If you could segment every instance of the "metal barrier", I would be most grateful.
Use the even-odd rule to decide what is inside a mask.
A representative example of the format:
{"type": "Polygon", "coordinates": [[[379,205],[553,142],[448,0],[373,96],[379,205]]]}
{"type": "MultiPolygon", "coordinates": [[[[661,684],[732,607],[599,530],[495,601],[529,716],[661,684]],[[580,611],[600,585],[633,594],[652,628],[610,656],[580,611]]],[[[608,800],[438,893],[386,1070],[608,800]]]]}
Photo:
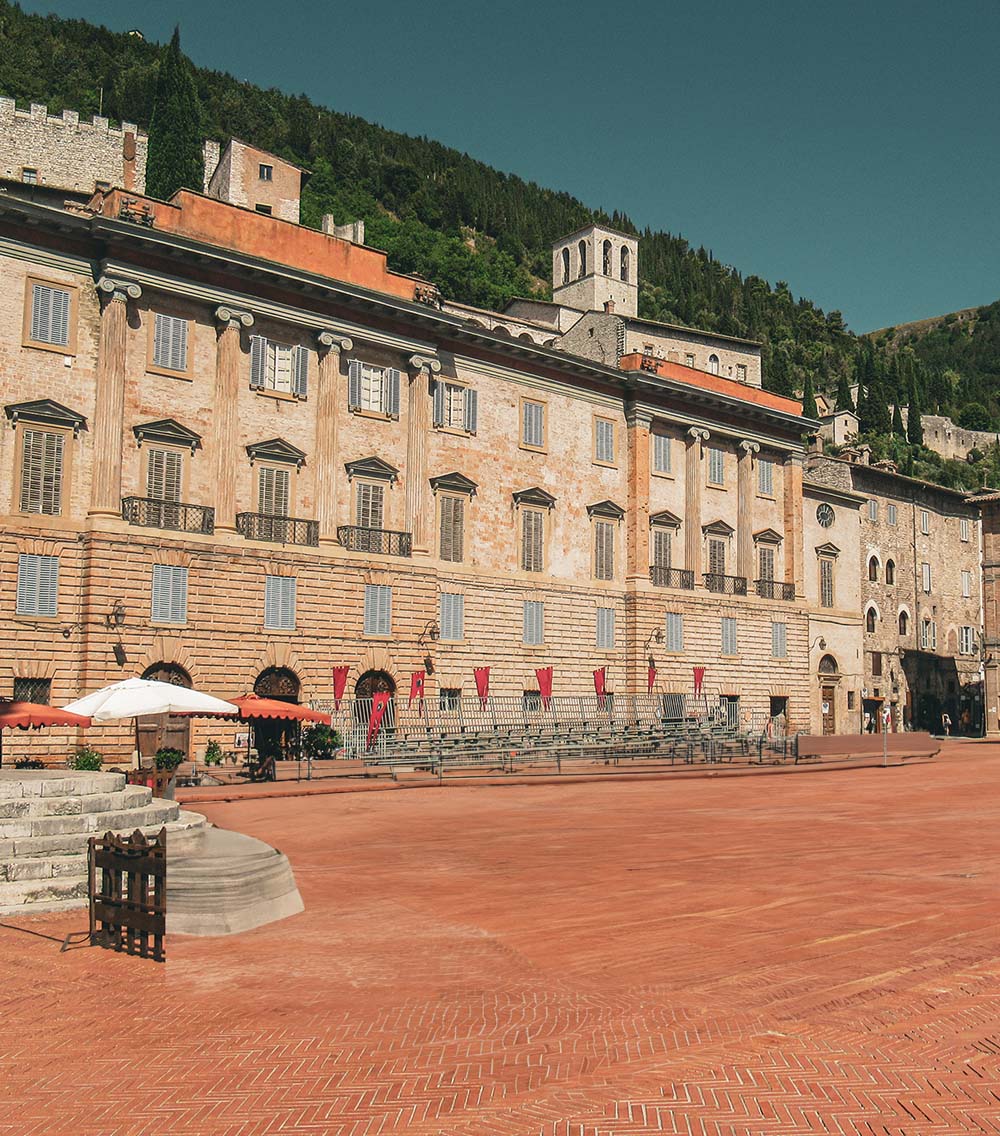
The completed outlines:
{"type": "Polygon", "coordinates": [[[90,918],[90,940],[92,944],[161,962],[165,960],[164,941],[166,917],[166,830],[162,827],[159,834],[150,842],[139,828],[130,836],[120,836],[108,831],[103,837],[90,837],[88,850],[88,883],[90,918]]]}

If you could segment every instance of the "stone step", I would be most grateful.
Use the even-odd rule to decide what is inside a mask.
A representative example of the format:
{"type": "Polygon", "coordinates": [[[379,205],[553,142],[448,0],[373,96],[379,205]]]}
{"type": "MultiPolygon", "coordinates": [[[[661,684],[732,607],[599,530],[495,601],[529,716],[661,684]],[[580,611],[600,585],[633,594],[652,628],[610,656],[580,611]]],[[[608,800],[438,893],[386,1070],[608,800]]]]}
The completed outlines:
{"type": "Polygon", "coordinates": [[[152,791],[149,787],[126,785],[123,789],[107,792],[68,796],[46,796],[0,799],[0,821],[40,816],[71,815],[98,812],[113,812],[139,808],[149,804],[152,798],[152,791]]]}
{"type": "Polygon", "coordinates": [[[177,803],[154,800],[149,805],[132,809],[47,816],[27,816],[9,820],[0,820],[0,839],[80,833],[89,834],[101,834],[107,831],[120,832],[132,831],[136,828],[147,828],[176,819],[179,809],[177,803]]]}
{"type": "Polygon", "coordinates": [[[50,904],[72,902],[76,906],[86,903],[88,895],[88,878],[85,870],[82,875],[59,878],[32,879],[0,883],[0,913],[12,914],[25,910],[48,910],[50,904]]]}
{"type": "MultiPolygon", "coordinates": [[[[87,831],[49,835],[32,835],[10,839],[0,839],[0,863],[11,860],[37,856],[57,856],[75,853],[85,857],[89,835],[101,835],[109,829],[105,825],[95,832],[87,831]]],[[[207,825],[204,817],[199,814],[179,810],[174,819],[166,822],[158,820],[151,824],[136,823],[137,815],[130,815],[130,823],[118,831],[129,834],[139,827],[149,836],[156,835],[161,827],[166,827],[168,835],[168,850],[174,844],[179,849],[191,846],[193,840],[199,836],[207,825]]],[[[177,805],[169,802],[158,802],[176,809],[177,805]]],[[[140,816],[146,810],[136,810],[140,816]]]]}
{"type": "Polygon", "coordinates": [[[63,774],[47,770],[14,770],[4,767],[0,779],[0,801],[20,798],[74,796],[115,792],[124,788],[126,781],[125,774],[113,773],[67,771],[63,774]]]}

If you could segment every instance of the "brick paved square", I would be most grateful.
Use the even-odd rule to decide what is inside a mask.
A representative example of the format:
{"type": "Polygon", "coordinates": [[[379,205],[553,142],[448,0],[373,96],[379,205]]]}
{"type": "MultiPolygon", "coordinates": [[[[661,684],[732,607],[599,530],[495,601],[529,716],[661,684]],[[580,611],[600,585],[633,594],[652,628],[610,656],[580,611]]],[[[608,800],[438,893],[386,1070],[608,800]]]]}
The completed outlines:
{"type": "Polygon", "coordinates": [[[86,926],[83,913],[6,922],[0,929],[0,1131],[4,1136],[307,1133],[354,1136],[400,1132],[454,1136],[622,1136],[639,1133],[875,1133],[892,1136],[1000,1131],[1000,958],[996,899],[1000,882],[1000,748],[956,743],[929,765],[799,775],[509,787],[468,786],[250,801],[203,806],[210,819],[262,838],[289,854],[307,909],[302,915],[229,940],[170,939],[165,967],[88,948],[61,955],[53,937],[86,926]]]}

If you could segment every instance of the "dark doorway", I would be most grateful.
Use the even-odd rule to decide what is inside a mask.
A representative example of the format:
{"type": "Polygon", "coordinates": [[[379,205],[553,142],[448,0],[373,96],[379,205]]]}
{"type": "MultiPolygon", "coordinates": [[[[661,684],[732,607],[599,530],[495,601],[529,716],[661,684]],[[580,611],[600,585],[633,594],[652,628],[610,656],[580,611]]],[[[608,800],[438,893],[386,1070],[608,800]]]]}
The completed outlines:
{"type": "MultiPolygon", "coordinates": [[[[254,741],[259,761],[293,758],[297,756],[299,732],[299,722],[292,720],[270,719],[254,719],[253,724],[254,741]]],[[[299,702],[300,682],[297,675],[286,667],[270,667],[260,673],[254,683],[254,693],[260,697],[296,704],[299,702]]]]}
{"type": "MultiPolygon", "coordinates": [[[[190,738],[190,720],[187,716],[169,715],[140,717],[137,722],[138,746],[140,757],[151,758],[161,748],[175,748],[189,756],[190,738]]],[[[141,674],[142,679],[167,683],[190,689],[192,685],[191,678],[185,669],[177,664],[169,663],[156,663],[141,674]]]]}
{"type": "MultiPolygon", "coordinates": [[[[383,693],[396,694],[396,685],[394,679],[386,672],[379,670],[369,670],[360,676],[355,687],[355,702],[354,715],[356,724],[367,728],[371,709],[370,701],[376,694],[383,693]]],[[[394,729],[395,723],[394,698],[390,698],[382,722],[382,732],[394,729]]]]}

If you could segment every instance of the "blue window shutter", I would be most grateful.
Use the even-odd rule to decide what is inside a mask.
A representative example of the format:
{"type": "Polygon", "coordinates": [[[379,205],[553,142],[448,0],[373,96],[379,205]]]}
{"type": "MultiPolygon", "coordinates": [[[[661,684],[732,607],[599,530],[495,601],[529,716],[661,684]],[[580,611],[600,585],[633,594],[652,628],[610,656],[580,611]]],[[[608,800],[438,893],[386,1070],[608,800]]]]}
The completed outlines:
{"type": "Polygon", "coordinates": [[[267,341],[265,337],[255,335],[250,337],[251,351],[250,384],[251,389],[263,389],[265,385],[267,349],[267,341]]]}
{"type": "Polygon", "coordinates": [[[308,390],[308,371],[309,351],[304,347],[300,345],[295,348],[293,376],[293,393],[297,398],[306,399],[308,390]]]}
{"type": "Polygon", "coordinates": [[[386,413],[391,417],[398,418],[400,411],[400,386],[401,374],[398,369],[392,368],[387,371],[386,413]]]}
{"type": "Polygon", "coordinates": [[[444,425],[445,412],[445,399],[446,387],[444,383],[439,380],[433,380],[433,427],[441,427],[444,425]]]}
{"type": "Polygon", "coordinates": [[[360,408],[361,400],[361,362],[355,359],[351,359],[348,366],[348,410],[355,410],[360,408]]]}
{"type": "Polygon", "coordinates": [[[478,392],[474,389],[470,388],[466,390],[464,408],[464,429],[470,433],[477,433],[478,404],[478,392]]]}

